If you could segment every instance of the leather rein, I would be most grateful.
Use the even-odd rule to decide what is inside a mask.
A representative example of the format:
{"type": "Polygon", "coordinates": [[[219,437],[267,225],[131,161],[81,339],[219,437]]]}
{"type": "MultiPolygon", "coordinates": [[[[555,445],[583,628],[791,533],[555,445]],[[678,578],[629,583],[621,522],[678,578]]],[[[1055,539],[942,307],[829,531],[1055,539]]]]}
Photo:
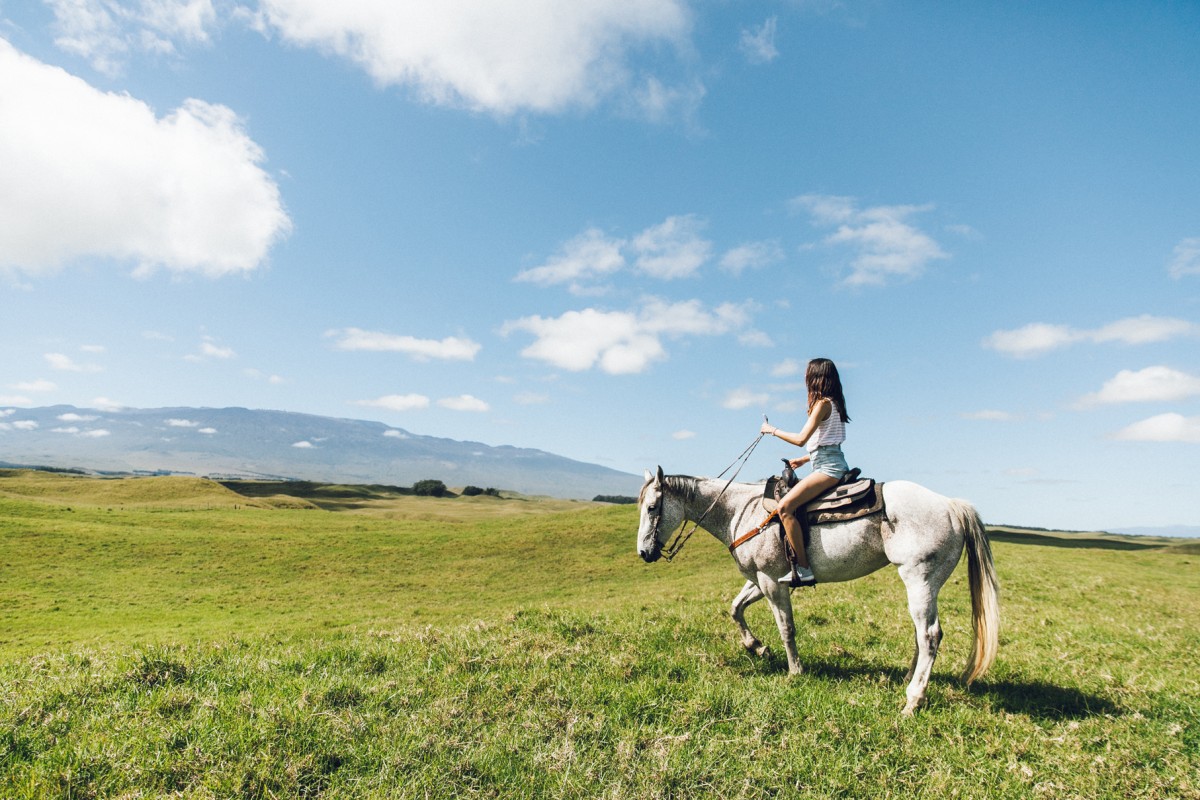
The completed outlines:
{"type": "MultiPolygon", "coordinates": [[[[761,432],[748,447],[728,466],[717,475],[715,479],[719,479],[736,464],[737,468],[707,508],[688,530],[686,516],[683,524],[675,534],[661,549],[661,556],[670,563],[703,522],[707,516],[713,509],[748,461],[757,446],[765,436],[761,432]]],[[[661,499],[660,506],[654,521],[653,533],[655,542],[657,543],[662,516],[661,499]]]]}

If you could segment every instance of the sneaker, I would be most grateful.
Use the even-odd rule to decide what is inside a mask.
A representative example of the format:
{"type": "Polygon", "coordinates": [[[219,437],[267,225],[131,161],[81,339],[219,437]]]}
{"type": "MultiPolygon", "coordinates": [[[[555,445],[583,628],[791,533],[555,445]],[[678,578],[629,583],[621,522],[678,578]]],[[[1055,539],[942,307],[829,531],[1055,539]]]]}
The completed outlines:
{"type": "Polygon", "coordinates": [[[781,578],[778,582],[783,585],[794,587],[811,586],[816,584],[815,576],[809,568],[796,565],[792,565],[792,571],[781,578]]]}

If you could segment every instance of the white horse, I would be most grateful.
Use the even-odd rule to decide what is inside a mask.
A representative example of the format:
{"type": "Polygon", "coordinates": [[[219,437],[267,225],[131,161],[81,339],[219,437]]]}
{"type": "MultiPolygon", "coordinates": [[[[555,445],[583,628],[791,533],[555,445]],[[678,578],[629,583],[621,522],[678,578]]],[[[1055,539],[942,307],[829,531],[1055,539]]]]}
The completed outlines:
{"type": "MultiPolygon", "coordinates": [[[[986,532],[976,510],[965,501],[946,498],[910,481],[890,481],[883,484],[884,512],[847,522],[813,526],[807,553],[818,584],[854,580],[894,563],[907,590],[909,611],[915,627],[916,648],[907,677],[905,715],[910,715],[925,702],[926,688],[942,636],[937,609],[938,592],[956,567],[965,545],[973,615],[973,648],[961,678],[968,685],[988,669],[997,653],[999,619],[998,584],[986,532]]],[[[639,499],[638,553],[647,563],[658,560],[672,531],[688,521],[698,522],[727,547],[760,524],[767,515],[760,505],[764,484],[733,483],[689,476],[664,476],[660,466],[654,476],[648,472],[639,499]]],[[[802,672],[796,648],[790,588],[778,581],[791,570],[775,523],[732,551],[733,559],[747,582],[732,603],[731,612],[746,650],[760,656],[767,650],[746,625],[744,614],[749,605],[766,596],[773,613],[787,654],[789,674],[802,672]]]]}

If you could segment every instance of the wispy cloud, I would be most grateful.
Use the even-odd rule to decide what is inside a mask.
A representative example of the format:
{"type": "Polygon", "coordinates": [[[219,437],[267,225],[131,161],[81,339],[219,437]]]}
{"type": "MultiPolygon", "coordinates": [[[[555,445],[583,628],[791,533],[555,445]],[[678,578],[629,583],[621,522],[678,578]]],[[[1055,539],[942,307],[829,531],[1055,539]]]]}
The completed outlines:
{"type": "Polygon", "coordinates": [[[1172,402],[1200,395],[1200,378],[1165,366],[1152,366],[1138,371],[1122,370],[1113,378],[1105,382],[1099,391],[1084,396],[1077,404],[1082,407],[1109,404],[1144,402],[1172,402]]]}
{"type": "Polygon", "coordinates": [[[1172,278],[1179,279],[1186,275],[1195,275],[1200,274],[1200,237],[1184,239],[1174,248],[1171,261],[1168,266],[1168,272],[1172,278]]]}
{"type": "Polygon", "coordinates": [[[43,356],[52,369],[63,371],[82,373],[94,373],[102,371],[100,366],[93,364],[81,364],[76,362],[67,355],[60,353],[48,353],[43,356]]]}
{"type": "Polygon", "coordinates": [[[38,380],[19,382],[10,386],[17,391],[23,391],[41,393],[56,391],[57,385],[49,380],[39,379],[38,380]]]}
{"type": "Polygon", "coordinates": [[[397,394],[387,395],[371,400],[356,401],[355,405],[385,409],[390,411],[403,412],[428,408],[430,404],[430,398],[424,395],[413,393],[407,394],[397,394]]]}
{"type": "Polygon", "coordinates": [[[489,404],[480,399],[468,394],[465,394],[454,397],[443,398],[437,401],[437,405],[441,407],[456,411],[473,412],[485,412],[491,409],[489,404]]]}
{"type": "Polygon", "coordinates": [[[741,410],[752,407],[765,408],[770,401],[770,394],[742,387],[729,391],[722,402],[722,407],[731,410],[741,410]]]}
{"type": "Polygon", "coordinates": [[[582,282],[609,275],[625,267],[626,261],[621,251],[625,241],[618,239],[610,238],[597,228],[591,228],[565,243],[557,254],[544,264],[522,271],[515,280],[543,285],[570,283],[577,293],[584,291],[582,282]]]}
{"type": "Polygon", "coordinates": [[[1012,357],[1025,358],[1037,356],[1081,342],[1103,343],[1114,342],[1133,345],[1160,342],[1180,337],[1200,335],[1200,325],[1180,319],[1142,315],[1119,320],[1096,329],[1081,329],[1062,324],[1032,323],[1017,329],[997,331],[983,340],[983,346],[1012,357]]]}
{"type": "Polygon", "coordinates": [[[1002,422],[1009,422],[1020,418],[1010,412],[988,409],[978,411],[961,413],[960,417],[964,419],[979,421],[1002,422]]]}
{"type": "Polygon", "coordinates": [[[1126,441],[1173,442],[1200,444],[1200,417],[1186,417],[1177,413],[1164,413],[1133,424],[1117,432],[1113,438],[1126,441]]]}
{"type": "Polygon", "coordinates": [[[647,229],[633,239],[631,245],[636,257],[635,264],[638,270],[653,277],[667,280],[692,276],[711,256],[713,244],[701,236],[705,222],[695,215],[670,216],[662,223],[647,229]]]}
{"type": "Polygon", "coordinates": [[[748,242],[728,250],[721,258],[719,262],[720,268],[734,275],[739,275],[748,269],[756,269],[770,266],[783,260],[784,254],[780,244],[776,239],[767,241],[748,242]]]}
{"type": "Polygon", "coordinates": [[[468,338],[458,337],[447,337],[440,340],[422,339],[405,335],[396,335],[353,328],[326,332],[326,336],[336,339],[335,345],[337,349],[350,351],[391,352],[403,353],[419,361],[427,361],[432,359],[472,361],[482,346],[468,338]]]}
{"type": "Polygon", "coordinates": [[[821,241],[827,246],[848,248],[853,254],[846,266],[848,273],[842,281],[848,285],[883,285],[894,279],[910,279],[920,276],[930,262],[949,257],[935,240],[912,224],[909,219],[933,206],[879,206],[859,209],[854,198],[827,195],[807,194],[792,199],[793,208],[807,212],[813,226],[835,229],[821,241]]]}
{"type": "Polygon", "coordinates": [[[230,108],[192,99],[161,119],[148,105],[126,94],[102,92],[76,77],[22,53],[0,37],[0,186],[0,220],[0,266],[31,273],[51,272],[85,256],[134,263],[136,275],[145,276],[158,269],[216,276],[253,270],[264,262],[269,248],[291,228],[276,184],[261,167],[265,153],[246,135],[242,122],[230,108]]]}
{"type": "MultiPolygon", "coordinates": [[[[627,268],[657,280],[671,280],[693,276],[712,256],[713,244],[702,235],[707,223],[695,214],[669,216],[661,223],[648,227],[629,239],[611,236],[597,228],[590,228],[564,243],[556,254],[544,263],[518,273],[515,280],[545,286],[565,284],[577,295],[601,294],[604,290],[602,281],[627,268]]],[[[734,273],[772,259],[771,243],[751,243],[727,254],[723,267],[734,273]]]]}
{"type": "Polygon", "coordinates": [[[790,377],[804,373],[806,366],[795,359],[787,358],[772,367],[770,374],[774,377],[790,377]]]}
{"type": "Polygon", "coordinates": [[[179,44],[208,42],[210,29],[216,26],[217,16],[211,0],[143,0],[121,3],[110,0],[45,0],[55,14],[57,37],[55,42],[60,48],[88,60],[94,68],[110,76],[121,73],[126,58],[134,51],[168,55],[175,53],[179,44]]]}
{"type": "Polygon", "coordinates": [[[739,41],[739,48],[748,62],[752,64],[763,64],[771,62],[779,56],[779,52],[775,44],[777,21],[777,17],[772,16],[756,27],[742,30],[739,41]]]}
{"type": "Polygon", "coordinates": [[[582,371],[597,367],[608,374],[628,374],[644,372],[654,362],[668,357],[662,339],[689,336],[707,336],[725,334],[745,327],[749,320],[749,306],[727,303],[710,310],[697,300],[672,303],[652,299],[644,302],[641,308],[628,311],[603,311],[593,308],[567,312],[557,318],[527,317],[505,323],[501,331],[505,336],[517,330],[535,335],[535,341],[521,352],[523,356],[572,371],[582,371]]]}
{"type": "Polygon", "coordinates": [[[676,431],[671,435],[674,440],[681,441],[688,440],[696,437],[696,433],[692,431],[684,429],[676,431]]]}

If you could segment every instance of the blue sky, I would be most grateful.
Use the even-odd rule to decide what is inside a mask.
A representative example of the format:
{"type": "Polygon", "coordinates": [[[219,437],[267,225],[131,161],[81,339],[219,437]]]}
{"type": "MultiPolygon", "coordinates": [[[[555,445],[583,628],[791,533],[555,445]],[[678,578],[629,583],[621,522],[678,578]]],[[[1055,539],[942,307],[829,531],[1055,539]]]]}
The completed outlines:
{"type": "MultiPolygon", "coordinates": [[[[64,403],[87,407],[244,406],[379,420],[417,433],[537,448],[635,473],[660,463],[669,473],[716,474],[754,438],[763,414],[787,430],[802,426],[804,362],[825,355],[841,366],[850,416],[848,459],[879,479],[907,478],[976,503],[987,521],[1077,529],[1200,523],[1200,111],[1200,5],[1187,3],[700,2],[653,0],[400,3],[303,0],[0,0],[0,438],[21,435],[21,408],[64,403]]],[[[777,441],[762,444],[742,476],[765,477],[790,450],[777,441]]]]}

